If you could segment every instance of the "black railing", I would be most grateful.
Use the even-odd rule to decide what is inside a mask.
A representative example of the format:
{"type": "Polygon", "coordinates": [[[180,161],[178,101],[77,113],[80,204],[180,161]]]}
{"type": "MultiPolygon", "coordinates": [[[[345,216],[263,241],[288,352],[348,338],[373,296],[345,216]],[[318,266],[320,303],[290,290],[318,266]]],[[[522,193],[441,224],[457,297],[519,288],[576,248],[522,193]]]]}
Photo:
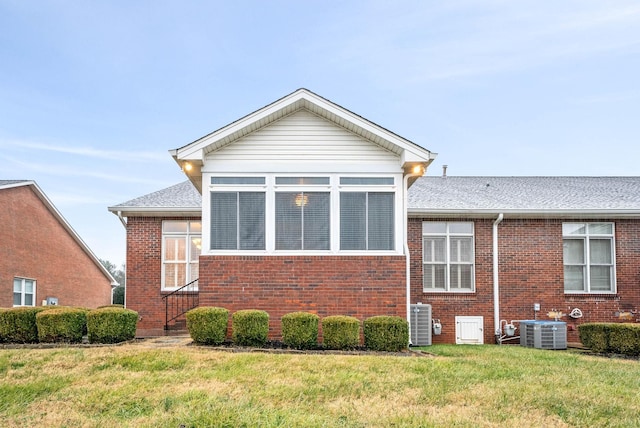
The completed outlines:
{"type": "Polygon", "coordinates": [[[177,319],[191,309],[195,308],[199,305],[198,278],[162,297],[165,302],[165,330],[169,330],[169,323],[172,321],[177,319]]]}

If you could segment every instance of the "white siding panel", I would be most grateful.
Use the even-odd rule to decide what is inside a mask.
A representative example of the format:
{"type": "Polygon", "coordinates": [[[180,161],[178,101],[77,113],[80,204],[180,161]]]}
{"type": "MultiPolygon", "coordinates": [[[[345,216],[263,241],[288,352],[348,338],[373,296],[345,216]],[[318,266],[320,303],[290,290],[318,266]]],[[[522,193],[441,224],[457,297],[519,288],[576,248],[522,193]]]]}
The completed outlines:
{"type": "Polygon", "coordinates": [[[400,168],[400,158],[398,154],[391,152],[324,119],[306,110],[300,110],[295,113],[254,132],[207,155],[207,160],[215,164],[226,163],[241,163],[248,160],[254,163],[254,169],[261,169],[254,162],[261,161],[266,163],[281,162],[298,162],[318,164],[335,162],[340,163],[369,163],[391,167],[400,168]]]}

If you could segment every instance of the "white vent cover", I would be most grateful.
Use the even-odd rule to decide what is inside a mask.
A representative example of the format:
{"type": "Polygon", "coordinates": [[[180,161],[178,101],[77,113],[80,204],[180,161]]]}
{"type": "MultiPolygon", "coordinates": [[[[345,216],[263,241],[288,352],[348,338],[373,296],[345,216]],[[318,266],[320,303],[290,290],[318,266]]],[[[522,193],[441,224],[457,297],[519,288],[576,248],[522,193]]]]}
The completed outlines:
{"type": "Polygon", "coordinates": [[[428,346],[432,344],[432,309],[430,304],[412,304],[410,307],[411,314],[410,325],[410,337],[412,346],[428,346]]]}
{"type": "Polygon", "coordinates": [[[522,346],[542,349],[550,349],[555,350],[567,348],[567,330],[565,322],[555,321],[520,321],[520,343],[522,346]]]}

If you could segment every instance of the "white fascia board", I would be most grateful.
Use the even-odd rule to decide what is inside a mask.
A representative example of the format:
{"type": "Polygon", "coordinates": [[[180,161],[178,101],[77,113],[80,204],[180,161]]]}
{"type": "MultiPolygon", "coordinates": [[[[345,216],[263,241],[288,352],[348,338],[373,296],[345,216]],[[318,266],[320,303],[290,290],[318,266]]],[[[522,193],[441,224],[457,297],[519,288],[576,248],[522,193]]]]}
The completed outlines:
{"type": "Polygon", "coordinates": [[[434,218],[443,217],[464,218],[493,218],[502,212],[505,219],[510,218],[558,218],[562,219],[577,218],[640,218],[640,209],[621,209],[571,210],[563,209],[541,210],[485,209],[462,209],[458,210],[418,209],[408,208],[408,216],[414,218],[434,218]]]}
{"type": "Polygon", "coordinates": [[[132,207],[114,206],[112,207],[108,207],[108,210],[117,216],[119,212],[123,217],[150,217],[154,216],[165,217],[196,217],[200,216],[202,211],[201,207],[132,207]]]}
{"type": "Polygon", "coordinates": [[[63,227],[89,257],[111,283],[111,285],[119,285],[110,273],[102,264],[99,259],[71,226],[38,185],[35,181],[24,182],[23,185],[30,185],[38,197],[45,205],[63,227]]]}

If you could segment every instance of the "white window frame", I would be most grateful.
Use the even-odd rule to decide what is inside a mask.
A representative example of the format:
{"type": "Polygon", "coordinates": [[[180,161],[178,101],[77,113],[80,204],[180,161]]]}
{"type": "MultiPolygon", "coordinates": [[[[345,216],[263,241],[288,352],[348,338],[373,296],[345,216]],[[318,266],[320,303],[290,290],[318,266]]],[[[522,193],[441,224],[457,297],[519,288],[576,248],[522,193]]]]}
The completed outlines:
{"type": "Polygon", "coordinates": [[[563,232],[563,271],[568,266],[583,266],[583,290],[567,290],[565,282],[563,282],[564,294],[616,294],[616,266],[615,223],[611,222],[565,222],[562,224],[563,232]],[[591,254],[590,247],[592,239],[607,240],[610,242],[611,264],[606,264],[591,262],[591,254]],[[610,270],[610,280],[611,278],[610,290],[592,290],[591,277],[591,266],[608,266],[610,270]],[[584,263],[567,263],[565,259],[564,250],[564,246],[567,240],[577,240],[583,242],[583,259],[584,263]],[[591,227],[600,224],[611,226],[611,233],[591,233],[591,227]],[[565,233],[571,227],[583,227],[586,233],[565,233]]]}
{"type": "Polygon", "coordinates": [[[12,300],[16,292],[15,289],[15,285],[16,281],[21,281],[21,288],[20,292],[21,296],[21,302],[19,305],[13,304],[13,307],[19,307],[23,306],[34,307],[36,306],[36,288],[37,284],[35,279],[20,277],[14,277],[13,282],[13,287],[12,300]],[[32,282],[33,286],[33,293],[26,293],[26,281],[32,282]],[[28,294],[32,294],[32,305],[25,305],[25,296],[28,294]]]}
{"type": "Polygon", "coordinates": [[[423,249],[422,259],[423,269],[423,293],[475,293],[475,226],[474,222],[464,221],[423,221],[422,245],[423,249]],[[457,237],[467,237],[471,239],[471,262],[451,262],[451,239],[457,237]],[[445,242],[445,261],[438,263],[425,261],[425,238],[434,237],[443,238],[445,242]],[[471,288],[459,288],[451,287],[451,276],[450,271],[452,265],[466,265],[470,266],[471,288]],[[444,288],[426,287],[424,271],[426,265],[443,265],[445,268],[445,281],[444,288]],[[429,232],[424,230],[425,224],[437,224],[442,224],[446,227],[444,232],[429,232]],[[463,224],[471,226],[471,232],[451,232],[451,224],[463,224]]]}
{"type": "Polygon", "coordinates": [[[373,173],[355,173],[351,174],[310,172],[306,173],[253,173],[249,174],[237,173],[220,173],[208,172],[203,175],[203,211],[202,215],[203,227],[203,255],[219,255],[223,254],[246,255],[265,255],[269,254],[280,255],[325,255],[329,254],[368,255],[395,255],[402,254],[403,248],[403,204],[401,188],[402,178],[402,173],[395,174],[387,172],[373,173]],[[265,191],[265,250],[212,250],[210,241],[211,237],[209,231],[211,224],[211,192],[217,191],[265,191]],[[277,192],[294,192],[292,191],[311,192],[330,192],[330,250],[276,250],[275,205],[275,196],[277,192]],[[394,250],[340,250],[340,193],[345,191],[362,192],[389,192],[394,194],[394,250]],[[212,184],[212,177],[263,177],[265,185],[254,185],[212,184]],[[276,184],[276,179],[281,177],[318,177],[329,178],[329,184],[276,184]],[[341,185],[339,180],[343,177],[362,178],[384,178],[394,184],[372,185],[355,184],[341,185]]]}
{"type": "MultiPolygon", "coordinates": [[[[192,240],[200,240],[200,246],[202,246],[202,232],[193,231],[192,223],[200,223],[200,230],[202,230],[202,222],[199,220],[163,220],[162,225],[162,258],[161,289],[164,291],[170,291],[175,290],[197,279],[192,277],[191,273],[194,265],[199,265],[198,259],[192,260],[193,256],[191,246],[192,240]],[[185,249],[185,256],[186,260],[183,262],[173,260],[165,261],[167,240],[166,238],[180,238],[184,239],[185,249]],[[167,285],[166,280],[165,268],[168,263],[173,264],[181,263],[185,265],[185,284],[167,285]],[[186,223],[186,232],[177,232],[165,231],[165,224],[172,223],[186,223]]],[[[197,291],[197,282],[194,288],[197,291]]]]}

